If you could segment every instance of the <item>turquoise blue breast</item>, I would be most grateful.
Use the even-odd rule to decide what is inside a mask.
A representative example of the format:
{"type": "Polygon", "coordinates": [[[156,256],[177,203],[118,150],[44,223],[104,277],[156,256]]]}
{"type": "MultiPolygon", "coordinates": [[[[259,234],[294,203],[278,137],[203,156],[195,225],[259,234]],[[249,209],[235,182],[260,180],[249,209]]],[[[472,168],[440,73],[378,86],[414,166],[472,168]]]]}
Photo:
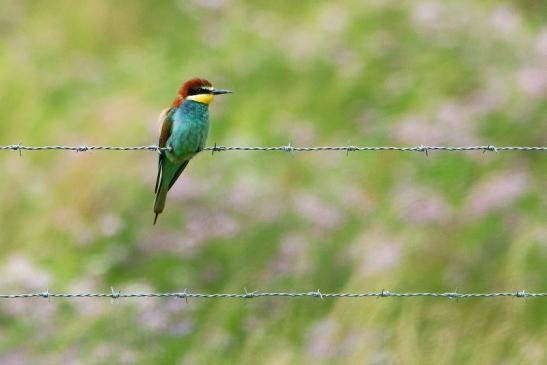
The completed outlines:
{"type": "Polygon", "coordinates": [[[187,100],[173,112],[173,124],[171,134],[166,144],[172,147],[173,151],[167,154],[170,159],[179,161],[188,159],[205,147],[209,128],[209,124],[208,105],[190,100],[187,100]]]}

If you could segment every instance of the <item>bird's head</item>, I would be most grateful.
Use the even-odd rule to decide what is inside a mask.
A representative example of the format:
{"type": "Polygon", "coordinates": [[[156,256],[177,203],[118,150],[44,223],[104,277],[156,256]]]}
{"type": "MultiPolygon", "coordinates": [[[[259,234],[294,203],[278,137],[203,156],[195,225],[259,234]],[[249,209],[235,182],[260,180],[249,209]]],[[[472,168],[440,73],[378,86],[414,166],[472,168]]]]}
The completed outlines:
{"type": "Polygon", "coordinates": [[[229,90],[215,89],[210,82],[204,79],[198,78],[194,78],[183,83],[183,84],[179,90],[177,98],[173,102],[173,107],[177,107],[182,104],[186,100],[192,100],[200,103],[207,104],[211,103],[215,95],[225,94],[232,92],[229,90]]]}

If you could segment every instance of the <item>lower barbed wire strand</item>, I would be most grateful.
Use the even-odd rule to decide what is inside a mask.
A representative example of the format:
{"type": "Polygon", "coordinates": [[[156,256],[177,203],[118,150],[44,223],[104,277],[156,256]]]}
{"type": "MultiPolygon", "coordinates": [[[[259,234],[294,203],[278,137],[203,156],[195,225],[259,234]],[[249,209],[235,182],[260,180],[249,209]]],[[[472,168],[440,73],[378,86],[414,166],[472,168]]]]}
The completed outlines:
{"type": "Polygon", "coordinates": [[[477,293],[435,292],[408,292],[400,293],[383,290],[379,292],[353,293],[321,293],[319,290],[307,292],[256,292],[234,293],[194,293],[186,291],[182,292],[150,293],[126,293],[112,290],[111,292],[95,293],[56,293],[47,291],[43,292],[14,294],[0,294],[0,299],[55,298],[108,298],[112,299],[129,298],[183,298],[216,299],[228,298],[239,299],[246,299],[262,297],[277,297],[296,298],[300,297],[327,298],[371,298],[390,297],[411,298],[424,297],[456,299],[477,298],[516,297],[517,298],[543,298],[547,297],[547,293],[541,292],[533,293],[525,291],[509,292],[477,293]]]}

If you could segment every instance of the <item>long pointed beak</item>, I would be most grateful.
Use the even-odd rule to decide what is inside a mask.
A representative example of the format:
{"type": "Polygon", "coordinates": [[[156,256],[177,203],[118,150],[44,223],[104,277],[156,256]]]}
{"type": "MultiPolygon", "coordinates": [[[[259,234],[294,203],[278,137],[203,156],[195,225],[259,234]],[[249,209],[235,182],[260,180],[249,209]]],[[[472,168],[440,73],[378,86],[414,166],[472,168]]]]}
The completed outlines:
{"type": "Polygon", "coordinates": [[[229,90],[218,89],[216,89],[212,91],[212,94],[217,95],[231,93],[233,92],[229,90]]]}

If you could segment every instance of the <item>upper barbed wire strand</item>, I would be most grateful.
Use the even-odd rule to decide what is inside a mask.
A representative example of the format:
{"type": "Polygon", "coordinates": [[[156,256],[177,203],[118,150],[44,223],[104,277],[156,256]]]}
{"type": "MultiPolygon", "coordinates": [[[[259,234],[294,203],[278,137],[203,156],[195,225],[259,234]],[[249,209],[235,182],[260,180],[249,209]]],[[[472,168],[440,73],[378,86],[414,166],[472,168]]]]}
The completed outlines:
{"type": "MultiPolygon", "coordinates": [[[[301,147],[288,145],[284,146],[220,146],[216,145],[204,148],[203,151],[219,152],[230,151],[273,151],[296,152],[333,151],[358,152],[356,151],[390,151],[413,152],[421,152],[426,154],[430,151],[445,151],[452,152],[475,151],[490,152],[509,151],[542,152],[547,151],[547,146],[496,146],[492,145],[474,146],[430,146],[422,145],[410,147],[386,146],[331,146],[301,147]]],[[[85,145],[75,146],[57,145],[35,146],[28,146],[20,144],[8,145],[0,146],[0,150],[25,151],[36,151],[57,150],[83,152],[90,151],[150,151],[154,152],[169,151],[170,147],[159,147],[155,145],[141,146],[89,146],[85,145]]]]}

